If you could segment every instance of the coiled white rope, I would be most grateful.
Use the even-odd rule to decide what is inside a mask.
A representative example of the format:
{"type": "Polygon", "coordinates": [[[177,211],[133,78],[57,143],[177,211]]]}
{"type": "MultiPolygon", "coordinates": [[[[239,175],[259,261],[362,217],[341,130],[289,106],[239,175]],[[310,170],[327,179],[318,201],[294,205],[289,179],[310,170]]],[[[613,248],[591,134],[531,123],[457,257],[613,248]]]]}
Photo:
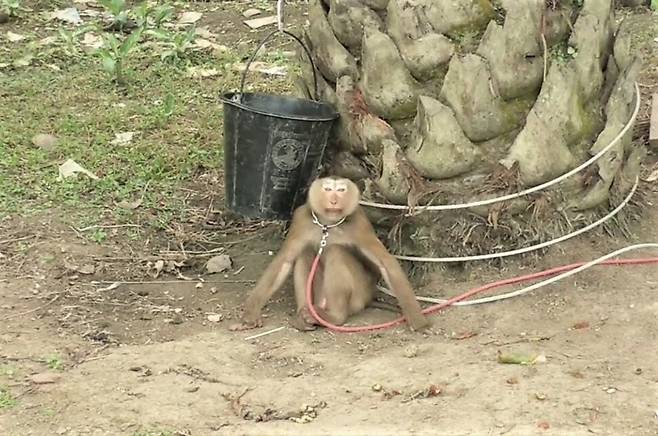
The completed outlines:
{"type": "Polygon", "coordinates": [[[538,244],[509,251],[479,255],[459,257],[421,257],[402,255],[395,255],[396,259],[419,262],[429,262],[440,263],[457,262],[483,260],[498,258],[521,254],[553,245],[569,239],[586,232],[600,225],[613,217],[623,208],[627,205],[636,191],[639,183],[639,177],[636,176],[635,182],[631,190],[622,202],[605,216],[590,224],[573,232],[551,240],[538,244]]]}
{"type": "MultiPolygon", "coordinates": [[[[622,248],[584,264],[572,270],[562,273],[550,278],[536,283],[518,290],[502,294],[472,300],[468,300],[454,303],[455,306],[464,306],[495,302],[519,296],[548,285],[581,272],[603,262],[626,252],[646,248],[658,249],[658,243],[641,243],[622,248]]],[[[429,297],[417,296],[416,300],[439,304],[448,301],[429,297]]],[[[391,296],[396,296],[388,289],[381,286],[376,286],[380,291],[391,296]]]]}
{"type": "Polygon", "coordinates": [[[453,210],[477,207],[517,198],[548,188],[583,170],[595,162],[612,148],[627,132],[632,126],[639,112],[641,99],[638,85],[636,81],[634,84],[636,92],[636,102],[634,111],[629,121],[613,140],[603,149],[582,164],[554,179],[519,192],[494,198],[467,203],[438,205],[416,206],[412,208],[406,205],[387,204],[361,200],[360,204],[364,206],[382,209],[403,210],[413,210],[414,213],[419,213],[424,211],[453,210]]]}

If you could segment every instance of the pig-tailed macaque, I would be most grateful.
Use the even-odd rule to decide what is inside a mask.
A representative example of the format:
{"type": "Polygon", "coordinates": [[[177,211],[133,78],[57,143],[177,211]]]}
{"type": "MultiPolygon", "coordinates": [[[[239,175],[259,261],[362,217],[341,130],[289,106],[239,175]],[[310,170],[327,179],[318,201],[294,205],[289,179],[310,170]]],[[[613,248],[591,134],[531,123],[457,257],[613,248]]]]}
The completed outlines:
{"type": "Polygon", "coordinates": [[[366,215],[359,205],[360,191],[350,179],[331,177],[323,177],[315,180],[310,186],[306,203],[295,210],[287,236],[280,250],[266,269],[245,301],[244,313],[240,322],[232,326],[230,330],[243,330],[262,326],[261,310],[290,274],[293,273],[297,312],[293,325],[300,330],[313,330],[317,322],[312,316],[306,303],[306,284],[313,260],[318,251],[323,234],[323,225],[328,233],[327,244],[321,256],[320,264],[313,282],[313,292],[314,306],[321,318],[335,325],[343,325],[349,317],[363,310],[373,300],[377,281],[380,275],[395,295],[402,313],[412,330],[421,330],[429,325],[427,318],[423,315],[410,283],[401,266],[380,241],[366,215]]]}

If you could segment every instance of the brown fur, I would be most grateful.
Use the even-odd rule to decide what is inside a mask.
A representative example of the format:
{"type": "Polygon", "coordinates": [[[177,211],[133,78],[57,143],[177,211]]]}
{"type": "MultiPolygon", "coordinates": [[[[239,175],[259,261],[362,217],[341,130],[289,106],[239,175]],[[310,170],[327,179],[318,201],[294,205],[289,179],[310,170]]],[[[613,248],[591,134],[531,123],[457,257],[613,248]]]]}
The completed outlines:
{"type": "Polygon", "coordinates": [[[262,326],[261,312],[263,307],[291,273],[293,273],[297,310],[297,318],[293,325],[302,330],[312,329],[315,322],[308,311],[305,294],[306,281],[319,246],[322,234],[321,228],[313,222],[312,211],[324,225],[333,224],[345,216],[346,220],[337,227],[330,228],[328,242],[321,259],[321,267],[314,281],[314,304],[322,318],[337,325],[343,324],[348,317],[362,310],[373,300],[377,276],[381,275],[390,289],[394,292],[404,316],[413,330],[419,330],[429,325],[414,294],[412,287],[398,262],[378,239],[372,226],[358,203],[360,193],[355,184],[347,179],[329,177],[315,180],[309,190],[308,201],[294,212],[288,235],[280,250],[260,278],[245,302],[245,310],[241,322],[232,326],[230,330],[242,330],[262,326]],[[335,185],[347,188],[342,192],[333,192],[330,187],[335,185]]]}

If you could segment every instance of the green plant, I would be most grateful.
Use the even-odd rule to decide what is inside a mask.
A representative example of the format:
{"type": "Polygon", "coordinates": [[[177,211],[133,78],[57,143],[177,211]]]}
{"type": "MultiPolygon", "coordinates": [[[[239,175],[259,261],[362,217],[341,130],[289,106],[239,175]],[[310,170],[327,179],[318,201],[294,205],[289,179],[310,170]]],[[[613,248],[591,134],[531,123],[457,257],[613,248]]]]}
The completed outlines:
{"type": "Polygon", "coordinates": [[[0,0],[0,12],[4,12],[7,16],[17,16],[17,12],[24,9],[20,5],[20,0],[0,0]]]}
{"type": "Polygon", "coordinates": [[[58,32],[60,39],[65,43],[65,51],[67,55],[73,56],[77,56],[80,54],[80,50],[78,48],[78,43],[79,37],[92,30],[93,30],[93,26],[84,26],[70,31],[62,27],[58,28],[58,32]]]}
{"type": "Polygon", "coordinates": [[[51,355],[46,360],[47,367],[54,370],[61,370],[63,367],[63,363],[58,355],[51,355]]]}
{"type": "Polygon", "coordinates": [[[129,11],[125,0],[99,0],[99,2],[104,8],[108,10],[112,16],[112,20],[111,27],[118,30],[123,30],[128,22],[129,14],[128,16],[129,11]]]}
{"type": "Polygon", "coordinates": [[[173,7],[167,4],[160,5],[153,7],[148,2],[144,2],[133,9],[133,14],[138,26],[144,29],[149,28],[149,17],[153,22],[154,28],[159,29],[161,28],[163,23],[171,19],[174,13],[173,7]]]}
{"type": "Polygon", "coordinates": [[[141,38],[142,30],[138,29],[121,42],[114,34],[103,34],[104,43],[103,47],[97,52],[101,58],[103,69],[108,73],[112,75],[115,81],[119,84],[125,84],[124,68],[126,60],[141,38]]]}
{"type": "Polygon", "coordinates": [[[97,243],[101,243],[106,240],[107,236],[107,234],[104,230],[100,229],[96,229],[90,236],[91,240],[97,243]]]}
{"type": "Polygon", "coordinates": [[[190,48],[192,47],[196,38],[196,29],[191,27],[188,31],[177,33],[169,32],[161,29],[148,31],[148,33],[164,43],[163,44],[166,48],[161,54],[161,59],[164,61],[177,61],[182,59],[190,48]]]}
{"type": "Polygon", "coordinates": [[[0,409],[14,407],[17,403],[17,401],[9,391],[5,388],[1,386],[0,387],[0,409]]]}

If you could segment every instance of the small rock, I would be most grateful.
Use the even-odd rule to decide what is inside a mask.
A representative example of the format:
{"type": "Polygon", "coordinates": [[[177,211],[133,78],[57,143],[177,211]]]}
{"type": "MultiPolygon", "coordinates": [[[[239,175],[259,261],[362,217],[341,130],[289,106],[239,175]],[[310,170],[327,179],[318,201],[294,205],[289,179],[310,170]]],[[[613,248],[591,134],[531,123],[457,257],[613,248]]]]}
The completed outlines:
{"type": "Polygon", "coordinates": [[[613,387],[611,387],[606,390],[606,392],[609,394],[613,394],[617,392],[617,389],[613,387]]]}
{"type": "Polygon", "coordinates": [[[221,321],[222,319],[222,315],[216,314],[212,314],[207,316],[208,321],[216,323],[221,321]]]}
{"type": "Polygon", "coordinates": [[[30,377],[30,382],[37,384],[49,384],[57,382],[60,378],[60,375],[51,373],[42,373],[38,374],[35,374],[30,377]]]}
{"type": "Polygon", "coordinates": [[[185,388],[185,392],[192,393],[196,392],[201,388],[198,386],[190,386],[192,387],[185,388]]]}
{"type": "Polygon", "coordinates": [[[55,136],[48,134],[36,134],[32,139],[32,144],[37,147],[42,149],[45,151],[50,151],[54,150],[58,140],[55,136]]]}
{"type": "Polygon", "coordinates": [[[375,384],[372,386],[372,390],[375,392],[379,392],[384,388],[379,384],[375,384]]]}
{"type": "Polygon", "coordinates": [[[412,344],[408,346],[407,346],[404,351],[404,356],[408,358],[410,358],[417,357],[419,352],[419,348],[416,344],[412,344]]]}
{"type": "Polygon", "coordinates": [[[231,258],[227,255],[223,255],[215,256],[207,261],[206,268],[209,274],[223,272],[228,269],[231,268],[232,264],[231,258]]]}
{"type": "Polygon", "coordinates": [[[546,400],[547,396],[543,393],[536,392],[535,395],[536,399],[537,399],[541,401],[546,400]]]}
{"type": "Polygon", "coordinates": [[[636,368],[634,372],[637,375],[641,375],[643,371],[642,368],[636,368]]]}

